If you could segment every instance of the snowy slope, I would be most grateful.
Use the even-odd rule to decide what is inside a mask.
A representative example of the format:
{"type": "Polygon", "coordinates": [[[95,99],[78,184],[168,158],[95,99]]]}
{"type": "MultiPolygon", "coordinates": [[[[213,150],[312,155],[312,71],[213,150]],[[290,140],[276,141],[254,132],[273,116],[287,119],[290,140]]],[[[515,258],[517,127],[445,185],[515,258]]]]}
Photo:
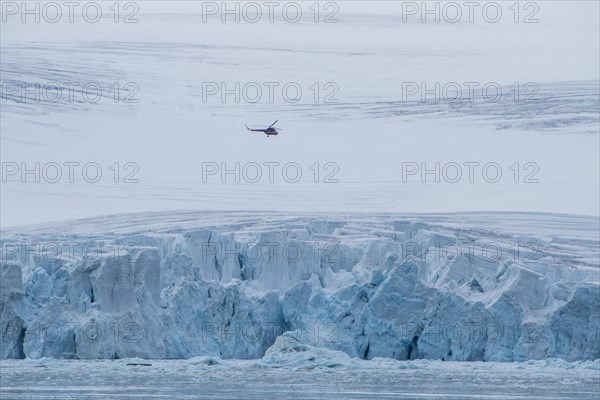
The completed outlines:
{"type": "Polygon", "coordinates": [[[186,212],[116,215],[11,229],[2,232],[2,358],[38,357],[97,358],[186,358],[202,355],[226,358],[261,358],[282,332],[305,346],[342,351],[351,357],[371,358],[505,361],[558,358],[570,361],[600,359],[600,287],[598,217],[521,213],[433,214],[298,214],[243,212],[186,212]]]}
{"type": "Polygon", "coordinates": [[[220,19],[202,22],[201,2],[155,2],[140,2],[139,24],[114,23],[108,16],[98,23],[22,23],[18,15],[2,24],[0,59],[3,85],[18,82],[33,91],[35,84],[96,83],[104,88],[102,98],[92,103],[76,91],[73,101],[35,101],[5,92],[0,106],[1,160],[32,168],[34,164],[80,162],[74,181],[69,181],[65,167],[59,182],[33,181],[33,176],[11,175],[2,184],[0,212],[2,227],[104,214],[181,209],[311,212],[393,212],[528,211],[599,215],[600,187],[597,174],[600,164],[598,52],[600,33],[597,1],[540,3],[539,24],[514,24],[508,2],[502,22],[421,23],[418,16],[403,24],[399,2],[339,1],[339,23],[314,23],[306,7],[307,19],[297,23],[221,23],[220,19]],[[265,168],[260,182],[236,181],[231,176],[223,183],[220,173],[202,181],[202,165],[207,161],[234,168],[235,163],[299,163],[303,173],[300,182],[286,183],[279,167],[275,181],[269,182],[265,168]],[[464,166],[459,182],[422,180],[420,174],[402,181],[403,162],[425,163],[430,170],[437,163],[499,163],[503,178],[494,184],[484,180],[480,167],[472,183],[464,166]],[[461,101],[421,101],[419,94],[404,99],[403,83],[426,84],[429,89],[455,82],[464,89],[461,101]],[[227,88],[255,83],[264,89],[259,101],[217,94],[203,99],[203,84],[225,84],[227,88]],[[262,126],[278,119],[283,134],[271,139],[245,131],[244,124],[262,126]],[[99,182],[91,183],[82,178],[81,167],[90,161],[100,164],[103,174],[99,182]],[[304,92],[299,102],[285,101],[281,88],[288,83],[298,83],[304,92]],[[481,88],[489,82],[501,86],[503,97],[493,102],[485,101],[481,88]],[[337,164],[336,183],[323,183],[326,162],[337,164]],[[129,162],[137,164],[136,183],[122,182],[131,170],[122,168],[129,162]],[[536,183],[523,181],[533,170],[524,168],[525,163],[537,164],[536,183]],[[326,83],[335,83],[339,90],[328,103],[326,83]],[[279,83],[272,103],[264,82],[279,83]],[[464,82],[479,83],[471,100],[464,82]],[[530,82],[539,89],[531,101],[526,101],[530,82]],[[318,162],[321,175],[316,183],[311,166],[318,162]],[[120,179],[114,180],[114,162],[119,162],[120,179]],[[119,102],[114,102],[114,84],[120,88],[119,102]],[[317,101],[311,88],[316,82],[320,90],[317,101]],[[515,82],[519,84],[521,96],[515,101],[515,82]],[[514,178],[514,164],[519,162],[520,176],[514,178]],[[137,103],[123,101],[130,95],[137,103]]]}

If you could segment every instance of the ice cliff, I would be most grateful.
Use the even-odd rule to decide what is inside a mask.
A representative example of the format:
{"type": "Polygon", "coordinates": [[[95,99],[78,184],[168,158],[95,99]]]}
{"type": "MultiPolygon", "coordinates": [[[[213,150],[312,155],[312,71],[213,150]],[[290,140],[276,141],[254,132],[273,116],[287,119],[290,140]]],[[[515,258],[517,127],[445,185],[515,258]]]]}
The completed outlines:
{"type": "Polygon", "coordinates": [[[291,337],[303,348],[344,351],[349,357],[371,358],[508,361],[555,358],[571,361],[600,359],[600,286],[598,218],[545,214],[357,215],[289,215],[278,213],[224,213],[174,212],[114,216],[18,228],[2,231],[0,322],[2,331],[1,358],[126,358],[188,358],[201,355],[225,358],[277,358],[272,348],[287,351],[280,338],[291,337]]]}

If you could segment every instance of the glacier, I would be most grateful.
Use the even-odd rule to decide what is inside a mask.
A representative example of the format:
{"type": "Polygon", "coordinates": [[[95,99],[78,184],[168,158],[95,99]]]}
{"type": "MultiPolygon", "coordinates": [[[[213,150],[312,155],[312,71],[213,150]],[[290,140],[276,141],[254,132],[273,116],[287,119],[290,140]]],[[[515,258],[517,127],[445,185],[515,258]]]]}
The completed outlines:
{"type": "Polygon", "coordinates": [[[352,359],[372,359],[468,361],[518,361],[548,359],[580,361],[600,359],[600,283],[598,218],[572,215],[524,213],[422,214],[289,214],[274,212],[221,212],[175,211],[116,215],[12,228],[2,231],[1,302],[2,358],[151,359],[185,359],[202,356],[224,359],[262,359],[267,364],[284,356],[298,346],[321,355],[333,352],[347,364],[352,359]]]}

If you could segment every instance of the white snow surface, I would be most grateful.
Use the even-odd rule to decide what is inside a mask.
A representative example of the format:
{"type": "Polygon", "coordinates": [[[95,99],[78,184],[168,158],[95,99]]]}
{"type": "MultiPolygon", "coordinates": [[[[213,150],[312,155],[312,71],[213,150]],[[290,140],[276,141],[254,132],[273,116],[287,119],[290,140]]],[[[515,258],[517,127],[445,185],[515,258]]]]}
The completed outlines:
{"type": "Polygon", "coordinates": [[[519,361],[539,359],[592,360],[600,358],[600,286],[598,218],[572,215],[520,213],[427,214],[290,214],[271,212],[221,212],[177,211],[117,215],[13,228],[2,232],[2,250],[0,322],[2,326],[2,358],[187,358],[203,356],[225,359],[262,359],[261,364],[299,367],[305,364],[351,366],[358,359],[420,359],[470,361],[519,361]]]}
{"type": "Polygon", "coordinates": [[[2,24],[0,64],[3,84],[20,83],[32,91],[36,85],[98,83],[104,89],[98,102],[85,101],[78,91],[73,101],[37,101],[6,93],[0,104],[1,160],[34,170],[34,163],[62,165],[62,179],[53,183],[54,169],[36,183],[33,175],[10,174],[0,192],[1,227],[106,214],[180,209],[312,212],[405,212],[524,211],[598,215],[600,154],[599,3],[592,1],[539,1],[539,23],[514,24],[508,2],[502,2],[504,17],[500,23],[487,23],[479,17],[472,23],[422,23],[418,15],[403,24],[400,1],[368,1],[339,1],[339,23],[314,23],[309,8],[314,2],[302,2],[306,18],[295,25],[278,18],[274,23],[222,22],[217,16],[204,24],[201,13],[204,2],[139,1],[139,23],[113,23],[106,2],[102,21],[87,24],[83,20],[23,24],[18,14],[2,24]],[[215,163],[230,170],[253,163],[280,163],[272,183],[264,166],[259,182],[215,175],[203,182],[202,163],[215,163]],[[428,89],[456,82],[464,90],[460,101],[424,101],[417,95],[403,99],[404,83],[426,84],[428,89]],[[261,100],[255,103],[229,95],[224,101],[219,94],[203,99],[203,84],[213,82],[231,88],[257,82],[263,89],[261,100]],[[405,162],[434,169],[436,164],[458,163],[462,167],[459,182],[417,174],[404,181],[402,173],[405,162]],[[244,125],[265,126],[278,119],[282,134],[271,138],[247,132],[244,125]],[[283,100],[282,87],[288,83],[299,83],[304,95],[297,103],[283,100]],[[290,162],[301,165],[301,180],[291,184],[282,178],[282,167],[290,162]],[[82,177],[82,166],[94,162],[102,168],[102,178],[93,184],[82,177]],[[502,86],[503,97],[495,103],[484,100],[482,89],[488,82],[502,86]],[[499,182],[485,180],[481,169],[489,163],[497,163],[502,173],[499,182]],[[332,102],[325,102],[327,82],[339,86],[332,102]],[[271,103],[264,82],[279,83],[271,103]],[[532,101],[526,101],[528,82],[539,88],[532,101]],[[65,163],[79,163],[71,183],[65,163]],[[466,163],[479,163],[471,183],[466,163]],[[478,82],[471,100],[465,82],[478,82]],[[114,84],[121,88],[121,101],[114,103],[114,84]],[[316,102],[311,88],[316,82],[321,90],[316,102]],[[521,101],[515,101],[515,82],[521,89],[521,101]],[[132,172],[137,183],[123,182],[132,172]],[[140,90],[127,89],[126,83],[135,83],[140,90]],[[138,103],[123,102],[131,94],[138,103]],[[324,181],[332,172],[336,183],[324,181]],[[315,182],[314,164],[320,173],[315,182]],[[133,162],[139,169],[124,167],[133,162]]]}

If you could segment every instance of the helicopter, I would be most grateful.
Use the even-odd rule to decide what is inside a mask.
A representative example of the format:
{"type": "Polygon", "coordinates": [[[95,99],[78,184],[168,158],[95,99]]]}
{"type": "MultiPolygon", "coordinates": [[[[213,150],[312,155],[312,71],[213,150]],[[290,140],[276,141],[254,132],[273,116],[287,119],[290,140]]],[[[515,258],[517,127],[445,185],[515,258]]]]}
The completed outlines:
{"type": "Polygon", "coordinates": [[[263,129],[253,129],[249,128],[246,124],[246,128],[250,131],[257,132],[261,132],[265,133],[268,137],[273,136],[275,136],[279,134],[278,129],[282,129],[273,127],[278,121],[277,119],[276,121],[267,128],[263,129]]]}

